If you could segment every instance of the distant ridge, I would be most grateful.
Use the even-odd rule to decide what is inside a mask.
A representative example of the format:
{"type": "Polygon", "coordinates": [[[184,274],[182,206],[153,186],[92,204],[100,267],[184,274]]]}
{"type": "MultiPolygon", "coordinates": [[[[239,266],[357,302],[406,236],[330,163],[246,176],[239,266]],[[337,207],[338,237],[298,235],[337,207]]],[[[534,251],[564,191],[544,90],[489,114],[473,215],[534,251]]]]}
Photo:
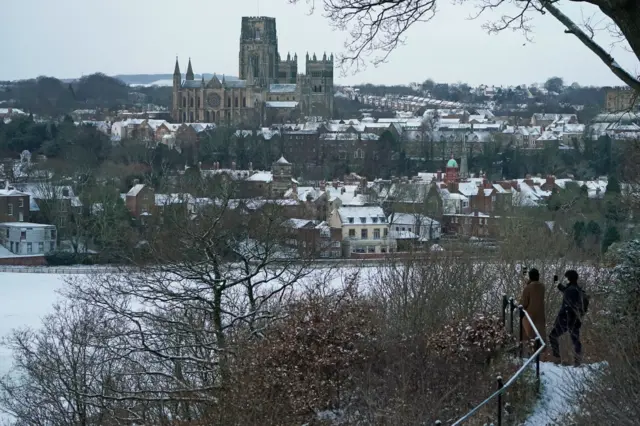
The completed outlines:
{"type": "MultiPolygon", "coordinates": [[[[173,74],[125,74],[123,75],[114,75],[113,77],[118,79],[129,85],[136,86],[146,86],[156,84],[160,86],[172,86],[173,74]]],[[[205,82],[209,80],[213,77],[213,74],[204,73],[205,82]]],[[[225,79],[234,80],[239,78],[235,76],[225,75],[225,79]]],[[[203,77],[200,74],[196,74],[194,79],[199,80],[203,77]]],[[[220,80],[223,75],[215,73],[220,80]]],[[[184,78],[184,73],[182,77],[184,78]]]]}

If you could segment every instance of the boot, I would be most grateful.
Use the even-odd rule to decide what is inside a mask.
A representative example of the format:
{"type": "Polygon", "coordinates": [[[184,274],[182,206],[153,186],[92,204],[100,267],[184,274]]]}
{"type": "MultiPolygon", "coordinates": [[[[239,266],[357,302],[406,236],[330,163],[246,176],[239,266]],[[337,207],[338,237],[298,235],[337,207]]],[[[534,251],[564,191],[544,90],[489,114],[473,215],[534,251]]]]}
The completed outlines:
{"type": "Polygon", "coordinates": [[[581,355],[576,355],[574,358],[574,367],[580,367],[582,364],[582,359],[581,355]]]}

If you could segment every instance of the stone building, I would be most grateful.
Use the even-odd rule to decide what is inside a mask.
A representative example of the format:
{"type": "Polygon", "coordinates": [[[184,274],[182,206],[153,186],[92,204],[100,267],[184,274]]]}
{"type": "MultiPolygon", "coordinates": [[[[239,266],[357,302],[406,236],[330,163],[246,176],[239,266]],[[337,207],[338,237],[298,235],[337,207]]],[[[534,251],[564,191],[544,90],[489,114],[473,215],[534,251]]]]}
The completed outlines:
{"type": "Polygon", "coordinates": [[[264,125],[273,120],[283,121],[287,118],[301,115],[331,118],[333,114],[333,55],[324,55],[319,60],[314,53],[310,58],[308,52],[305,59],[306,74],[298,74],[298,56],[287,54],[286,59],[282,59],[279,53],[275,18],[267,17],[242,17],[239,56],[239,79],[219,78],[215,75],[208,81],[203,78],[196,80],[190,58],[184,81],[176,58],[173,78],[173,93],[172,116],[176,122],[203,122],[220,124],[247,123],[264,125]]]}

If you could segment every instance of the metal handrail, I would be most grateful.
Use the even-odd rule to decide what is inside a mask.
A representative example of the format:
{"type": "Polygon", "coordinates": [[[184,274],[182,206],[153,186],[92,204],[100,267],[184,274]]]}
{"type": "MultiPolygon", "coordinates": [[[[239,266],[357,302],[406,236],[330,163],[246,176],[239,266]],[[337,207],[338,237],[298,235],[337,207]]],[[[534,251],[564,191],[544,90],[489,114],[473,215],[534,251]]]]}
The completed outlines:
{"type": "MultiPolygon", "coordinates": [[[[502,384],[502,378],[498,377],[499,389],[461,418],[455,422],[452,426],[458,426],[471,417],[483,407],[495,398],[503,394],[520,376],[531,363],[535,359],[537,363],[537,373],[539,376],[539,357],[546,345],[540,334],[527,311],[520,305],[518,305],[519,312],[527,319],[535,332],[536,336],[536,340],[540,345],[533,355],[529,357],[525,363],[520,368],[506,383],[502,384]]],[[[506,307],[503,304],[503,312],[506,307]]]]}

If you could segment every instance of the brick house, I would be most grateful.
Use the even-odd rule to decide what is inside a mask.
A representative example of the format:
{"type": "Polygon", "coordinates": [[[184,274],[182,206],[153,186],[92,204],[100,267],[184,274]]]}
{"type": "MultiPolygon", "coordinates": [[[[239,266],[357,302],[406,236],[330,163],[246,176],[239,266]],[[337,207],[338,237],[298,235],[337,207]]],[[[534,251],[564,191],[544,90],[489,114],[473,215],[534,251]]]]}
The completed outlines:
{"type": "Polygon", "coordinates": [[[6,183],[4,189],[0,189],[0,222],[25,222],[29,220],[29,214],[30,198],[29,194],[17,190],[6,183]]]}
{"type": "Polygon", "coordinates": [[[298,219],[289,219],[284,224],[286,232],[286,244],[291,247],[297,248],[300,255],[304,257],[339,258],[342,254],[341,245],[342,229],[333,229],[325,222],[320,222],[316,220],[298,219]]]}
{"type": "Polygon", "coordinates": [[[491,238],[498,238],[501,234],[500,224],[502,219],[498,216],[491,216],[477,211],[471,214],[445,214],[442,218],[443,232],[447,234],[455,234],[468,237],[491,238]]]}
{"type": "Polygon", "coordinates": [[[152,214],[155,207],[155,192],[152,188],[144,184],[136,184],[126,193],[125,200],[126,207],[133,216],[137,218],[143,216],[147,216],[152,214]]]}

